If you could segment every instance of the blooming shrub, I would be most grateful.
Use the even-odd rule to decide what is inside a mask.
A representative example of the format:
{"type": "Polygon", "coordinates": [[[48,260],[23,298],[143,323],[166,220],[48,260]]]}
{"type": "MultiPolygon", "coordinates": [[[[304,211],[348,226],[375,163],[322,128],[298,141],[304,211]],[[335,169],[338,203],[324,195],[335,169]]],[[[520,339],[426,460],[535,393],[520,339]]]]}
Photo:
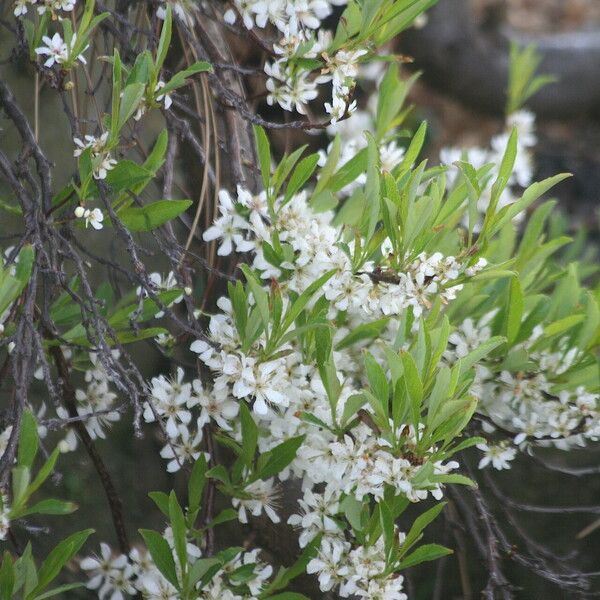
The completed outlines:
{"type": "MultiPolygon", "coordinates": [[[[324,0],[140,3],[139,8],[98,8],[94,2],[17,0],[14,5],[16,39],[35,70],[35,91],[44,80],[60,98],[71,130],[74,172],[63,189],[52,182],[52,165],[39,140],[37,113],[32,127],[6,83],[0,81],[0,104],[19,136],[33,171],[12,162],[0,147],[0,168],[12,196],[2,207],[18,219],[21,227],[0,271],[0,342],[12,393],[10,423],[2,435],[0,536],[4,539],[29,514],[69,514],[76,506],[60,500],[28,501],[54,469],[60,453],[87,451],[104,484],[120,547],[97,540],[99,551],[77,559],[86,586],[101,598],[194,599],[303,599],[293,586],[298,575],[312,575],[319,590],[345,597],[395,600],[407,598],[403,574],[410,567],[446,556],[452,549],[422,541],[424,529],[441,514],[450,489],[464,495],[475,484],[463,458],[479,450],[479,468],[509,469],[521,451],[550,446],[565,449],[595,442],[600,435],[600,381],[596,354],[600,338],[600,294],[583,286],[589,267],[565,260],[568,238],[546,227],[553,204],[538,201],[567,174],[532,183],[530,148],[535,144],[534,117],[520,108],[542,81],[532,76],[532,51],[514,50],[506,129],[485,149],[444,149],[437,167],[423,159],[426,123],[411,132],[406,97],[415,78],[405,78],[383,47],[433,3],[427,0],[329,1],[324,0]],[[136,543],[129,544],[114,486],[99,451],[114,422],[127,418],[138,436],[155,431],[162,437],[161,466],[187,483],[187,495],[148,490],[165,521],[163,530],[140,529],[136,543]],[[228,75],[246,67],[215,61],[203,19],[225,30],[251,37],[270,55],[264,63],[266,104],[301,116],[297,122],[269,122],[252,111],[228,75]],[[292,525],[297,535],[297,561],[284,567],[260,547],[219,539],[222,524],[235,522],[292,525]],[[186,189],[185,178],[174,166],[178,144],[188,143],[204,166],[198,200],[172,200],[172,188],[186,189]],[[327,130],[326,149],[277,152],[266,131],[286,128],[327,130]],[[144,377],[128,345],[148,343],[172,360],[173,370],[144,377]],[[118,274],[120,285],[98,285],[91,265],[104,265],[118,274]],[[40,442],[57,446],[33,478],[40,442]],[[227,147],[232,173],[220,180],[220,144],[227,147]],[[108,257],[96,252],[103,239],[119,244],[119,255],[108,257]],[[152,245],[170,265],[160,273],[147,255],[152,245]],[[33,377],[45,381],[46,398],[27,392],[33,377]],[[226,135],[236,118],[241,122],[225,140],[215,116],[219,100],[226,135]],[[190,97],[202,107],[201,125],[191,123],[190,97]],[[370,99],[359,108],[357,86],[362,84],[370,99]],[[96,100],[94,80],[109,93],[96,100]],[[235,148],[250,139],[247,157],[235,148]],[[93,98],[82,115],[82,94],[93,98]],[[171,57],[179,46],[185,65],[171,57]],[[225,507],[215,515],[216,496],[225,507]]],[[[18,559],[6,553],[0,571],[2,597],[43,598],[75,589],[73,583],[46,590],[93,532],[89,529],[63,540],[37,568],[30,544],[18,559]]]]}

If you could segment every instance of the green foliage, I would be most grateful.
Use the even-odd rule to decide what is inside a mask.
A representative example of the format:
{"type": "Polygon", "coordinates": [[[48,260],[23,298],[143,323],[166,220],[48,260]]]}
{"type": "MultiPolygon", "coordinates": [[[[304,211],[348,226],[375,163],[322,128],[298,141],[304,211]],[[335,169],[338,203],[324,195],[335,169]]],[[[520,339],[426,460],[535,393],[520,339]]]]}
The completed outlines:
{"type": "Polygon", "coordinates": [[[517,43],[512,43],[511,48],[509,75],[509,81],[507,93],[507,105],[506,110],[509,115],[522,107],[530,97],[536,93],[543,87],[556,81],[555,77],[551,75],[536,75],[541,58],[537,52],[535,46],[528,46],[521,49],[517,43]]]}

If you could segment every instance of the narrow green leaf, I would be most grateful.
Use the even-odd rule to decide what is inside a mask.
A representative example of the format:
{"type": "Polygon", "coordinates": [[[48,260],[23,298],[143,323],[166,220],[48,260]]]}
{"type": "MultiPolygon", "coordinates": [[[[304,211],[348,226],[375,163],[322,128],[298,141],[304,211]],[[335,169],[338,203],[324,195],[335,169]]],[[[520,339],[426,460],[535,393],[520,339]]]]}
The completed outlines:
{"type": "Polygon", "coordinates": [[[26,410],[23,414],[19,439],[17,464],[31,469],[38,450],[38,445],[39,441],[37,429],[37,422],[30,410],[26,410]]]}
{"type": "Polygon", "coordinates": [[[156,566],[163,576],[174,586],[180,590],[176,572],[176,567],[171,549],[166,539],[156,531],[144,529],[140,529],[139,531],[144,540],[150,554],[156,566]]]}
{"type": "Polygon", "coordinates": [[[145,231],[149,231],[157,228],[169,221],[175,218],[191,206],[192,201],[188,200],[160,200],[141,207],[132,207],[126,208],[118,212],[118,217],[129,230],[134,232],[145,231]]]}

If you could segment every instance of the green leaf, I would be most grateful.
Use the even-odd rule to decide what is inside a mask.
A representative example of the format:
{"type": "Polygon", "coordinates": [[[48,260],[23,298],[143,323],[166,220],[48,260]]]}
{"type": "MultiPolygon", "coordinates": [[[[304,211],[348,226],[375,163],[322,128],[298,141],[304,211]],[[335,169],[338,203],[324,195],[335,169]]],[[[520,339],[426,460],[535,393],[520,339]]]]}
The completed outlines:
{"type": "Polygon", "coordinates": [[[468,372],[474,365],[482,360],[486,356],[506,341],[505,337],[495,336],[484,342],[464,357],[460,359],[460,375],[462,376],[468,372]]]}
{"type": "Polygon", "coordinates": [[[78,507],[76,503],[55,499],[45,499],[23,510],[19,510],[14,513],[10,513],[12,518],[21,518],[26,516],[35,514],[56,515],[64,515],[73,513],[78,507]]]}
{"type": "Polygon", "coordinates": [[[352,329],[352,331],[336,344],[335,349],[340,350],[351,346],[361,341],[378,338],[378,337],[385,328],[389,321],[388,317],[360,324],[352,329]]]}
{"type": "Polygon", "coordinates": [[[315,153],[300,161],[300,162],[292,174],[286,189],[286,193],[282,204],[286,204],[292,197],[308,180],[312,175],[317,165],[319,158],[319,154],[315,153]]]}
{"type": "Polygon", "coordinates": [[[125,87],[122,94],[120,105],[118,121],[118,131],[120,131],[124,125],[137,110],[144,96],[145,90],[145,85],[141,83],[134,83],[125,87]]]}
{"type": "Polygon", "coordinates": [[[112,170],[108,171],[105,182],[109,185],[113,192],[117,193],[128,190],[134,193],[139,193],[152,178],[154,173],[130,160],[120,160],[112,170]]]}
{"type": "Polygon", "coordinates": [[[336,273],[336,269],[327,272],[307,287],[301,295],[294,301],[285,315],[281,329],[281,333],[285,333],[290,326],[291,326],[314,295],[323,288],[324,284],[336,273]]]}
{"type": "Polygon", "coordinates": [[[333,358],[332,349],[332,334],[329,327],[315,329],[315,343],[316,361],[320,376],[326,391],[332,412],[332,416],[335,421],[335,409],[341,390],[341,386],[337,374],[333,358]]]}
{"type": "Polygon", "coordinates": [[[411,141],[403,159],[397,170],[401,172],[410,168],[416,160],[423,146],[427,129],[427,124],[424,120],[415,133],[411,141]]]}
{"type": "Polygon", "coordinates": [[[156,92],[156,96],[165,95],[183,86],[187,83],[187,79],[193,75],[199,73],[209,72],[212,71],[212,67],[209,63],[200,61],[183,70],[178,72],[161,88],[156,92]]]}
{"type": "Polygon", "coordinates": [[[258,443],[258,429],[250,411],[245,402],[240,402],[240,415],[242,434],[242,453],[241,457],[245,465],[249,467],[254,463],[254,460],[258,443]]]}
{"type": "Polygon", "coordinates": [[[213,519],[208,523],[207,522],[206,528],[212,528],[224,523],[238,519],[238,512],[232,508],[228,508],[223,510],[213,519]]]}
{"type": "Polygon", "coordinates": [[[380,520],[380,525],[383,533],[384,543],[384,550],[386,558],[386,566],[389,566],[390,561],[394,545],[395,534],[394,519],[390,509],[386,503],[382,501],[378,505],[380,520]]]}
{"type": "Polygon", "coordinates": [[[411,401],[411,405],[413,424],[416,429],[420,418],[421,406],[423,399],[423,385],[415,362],[411,354],[407,352],[402,352],[401,357],[404,369],[403,374],[403,378],[408,395],[411,401]]]}
{"type": "Polygon", "coordinates": [[[162,67],[166,58],[170,44],[172,33],[172,8],[170,3],[167,3],[167,8],[164,21],[162,28],[157,51],[155,67],[156,71],[156,76],[158,79],[158,73],[162,67]]]}
{"type": "Polygon", "coordinates": [[[494,215],[495,215],[498,202],[502,193],[508,184],[511,177],[518,150],[517,128],[513,128],[507,143],[507,146],[501,162],[497,178],[492,187],[490,202],[487,209],[482,230],[486,231],[488,223],[492,222],[494,215]]]}
{"type": "Polygon", "coordinates": [[[475,487],[478,485],[468,477],[457,473],[451,473],[453,474],[437,475],[433,475],[430,477],[430,481],[435,482],[450,484],[465,485],[469,487],[475,487]]]}
{"type": "Polygon", "coordinates": [[[93,529],[88,529],[73,534],[62,541],[51,551],[41,566],[38,572],[38,582],[36,586],[27,596],[27,600],[32,600],[38,596],[58,575],[66,563],[72,559],[74,555],[78,552],[88,538],[94,531],[93,529]]]}
{"type": "Polygon", "coordinates": [[[517,338],[521,324],[524,308],[524,298],[519,279],[515,277],[511,279],[508,299],[507,303],[504,330],[509,345],[517,338]]]}
{"type": "Polygon", "coordinates": [[[437,544],[427,544],[417,548],[417,549],[403,559],[398,566],[398,570],[408,568],[422,563],[428,561],[433,561],[453,553],[452,550],[437,544]]]}
{"type": "Polygon", "coordinates": [[[13,592],[15,581],[15,575],[14,562],[11,554],[7,551],[5,551],[0,569],[0,600],[13,600],[13,592]]]}
{"type": "Polygon", "coordinates": [[[31,245],[26,244],[19,253],[17,262],[15,266],[15,276],[11,275],[8,268],[4,269],[0,264],[0,316],[10,305],[21,293],[29,282],[32,270],[34,257],[34,252],[31,245]]]}
{"type": "Polygon", "coordinates": [[[201,453],[199,457],[194,464],[188,483],[188,500],[190,513],[199,509],[204,488],[206,481],[206,473],[208,467],[204,453],[201,453]]]}
{"type": "Polygon", "coordinates": [[[202,579],[202,578],[210,569],[221,565],[221,561],[217,558],[205,558],[196,560],[190,569],[189,580],[190,578],[190,585],[193,586],[202,579]]]}
{"type": "Polygon", "coordinates": [[[264,187],[267,191],[269,189],[271,168],[271,153],[269,140],[263,128],[255,125],[254,130],[256,141],[262,179],[264,187]]]}
{"type": "Polygon", "coordinates": [[[544,334],[547,338],[561,334],[577,325],[585,320],[585,314],[575,314],[563,318],[553,322],[544,327],[544,334]]]}
{"type": "Polygon", "coordinates": [[[260,469],[258,473],[257,478],[265,480],[278,474],[292,462],[296,456],[297,452],[306,437],[302,435],[284,441],[260,457],[264,460],[264,464],[260,469]]]}
{"type": "Polygon", "coordinates": [[[316,195],[325,190],[330,180],[339,161],[341,146],[341,138],[337,134],[332,143],[331,149],[328,154],[327,159],[324,166],[320,169],[319,178],[315,187],[314,194],[316,195]]]}
{"type": "Polygon", "coordinates": [[[152,230],[175,218],[186,210],[193,202],[189,200],[161,200],[146,205],[142,207],[132,207],[126,208],[118,212],[118,217],[129,230],[135,232],[152,230]]]}
{"type": "Polygon", "coordinates": [[[563,173],[532,184],[525,191],[520,199],[513,203],[506,206],[497,213],[493,221],[489,236],[493,235],[499,231],[515,216],[528,208],[534,202],[546,192],[560,182],[571,176],[569,173],[563,173]]]}
{"type": "Polygon", "coordinates": [[[183,511],[177,499],[176,493],[172,490],[169,496],[169,510],[170,522],[173,534],[174,547],[179,561],[180,566],[185,573],[187,569],[188,559],[186,545],[187,545],[186,534],[186,526],[183,511]]]}
{"type": "Polygon", "coordinates": [[[143,168],[153,174],[155,174],[164,162],[169,139],[167,130],[164,128],[158,136],[151,152],[143,163],[143,168]]]}
{"type": "Polygon", "coordinates": [[[268,338],[269,332],[270,314],[268,297],[267,292],[263,289],[260,281],[252,270],[246,264],[241,264],[240,268],[244,274],[253,296],[260,315],[265,334],[268,338]]]}
{"type": "Polygon", "coordinates": [[[420,73],[416,73],[404,82],[399,75],[399,69],[397,65],[393,64],[388,68],[384,77],[379,87],[379,91],[376,122],[376,137],[378,141],[383,139],[384,135],[393,127],[398,126],[394,119],[403,107],[407,95],[414,82],[418,77],[420,73]]]}
{"type": "Polygon", "coordinates": [[[31,411],[27,410],[23,413],[19,439],[18,450],[18,458],[17,462],[19,466],[23,466],[31,469],[38,450],[38,445],[39,441],[37,429],[37,422],[31,411]]]}
{"type": "Polygon", "coordinates": [[[37,586],[38,578],[36,565],[32,555],[31,542],[28,542],[23,553],[15,562],[15,589],[22,590],[22,597],[27,598],[31,591],[37,586]]]}
{"type": "Polygon", "coordinates": [[[153,530],[141,529],[139,531],[144,540],[149,552],[156,566],[163,576],[174,586],[179,590],[179,584],[177,579],[176,568],[172,552],[167,540],[159,533],[153,530]]]}
{"type": "Polygon", "coordinates": [[[367,241],[371,239],[375,231],[379,219],[380,209],[380,169],[381,169],[379,148],[373,136],[369,132],[365,133],[367,140],[367,179],[365,187],[365,193],[364,222],[366,226],[365,237],[367,241]]]}
{"type": "MultiPolygon", "coordinates": [[[[293,579],[304,574],[308,563],[317,553],[323,535],[319,534],[308,543],[297,560],[289,568],[281,568],[275,577],[268,586],[265,591],[265,595],[281,589],[286,588],[293,579]]],[[[269,598],[273,598],[273,596],[266,596],[269,598]]]]}
{"type": "Polygon", "coordinates": [[[47,460],[39,471],[31,484],[28,489],[28,496],[31,496],[46,480],[52,472],[57,460],[60,453],[59,449],[56,447],[47,460]]]}
{"type": "Polygon", "coordinates": [[[375,359],[369,352],[365,352],[364,361],[369,384],[373,393],[381,405],[384,409],[384,413],[387,417],[388,412],[389,392],[389,387],[385,373],[383,369],[375,359]]]}
{"type": "Polygon", "coordinates": [[[29,491],[29,487],[31,472],[29,468],[22,466],[16,466],[11,470],[12,478],[13,510],[16,512],[14,506],[23,505],[30,495],[29,491]]]}
{"type": "Polygon", "coordinates": [[[343,188],[357,179],[357,177],[366,171],[368,159],[367,154],[367,149],[361,149],[355,156],[345,163],[340,168],[331,178],[328,183],[327,188],[334,192],[340,191],[343,188]]]}
{"type": "Polygon", "coordinates": [[[444,508],[446,503],[445,502],[441,502],[417,517],[406,537],[401,549],[404,555],[419,539],[424,529],[434,520],[435,520],[444,508]]]}
{"type": "Polygon", "coordinates": [[[162,513],[167,517],[169,517],[169,495],[163,492],[157,491],[147,493],[149,497],[153,501],[162,513]]]}
{"type": "Polygon", "coordinates": [[[112,67],[113,65],[112,81],[112,107],[110,129],[110,138],[117,141],[119,130],[119,119],[118,117],[120,109],[121,95],[122,73],[122,65],[118,49],[114,48],[112,67]]]}

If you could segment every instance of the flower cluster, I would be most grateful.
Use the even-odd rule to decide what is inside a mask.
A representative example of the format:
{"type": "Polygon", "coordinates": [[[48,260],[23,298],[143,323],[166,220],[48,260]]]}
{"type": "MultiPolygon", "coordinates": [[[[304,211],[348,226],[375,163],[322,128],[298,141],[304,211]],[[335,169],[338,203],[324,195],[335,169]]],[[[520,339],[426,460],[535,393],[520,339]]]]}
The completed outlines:
{"type": "Polygon", "coordinates": [[[103,223],[104,216],[101,210],[97,208],[93,209],[87,209],[83,206],[79,206],[75,209],[74,213],[77,218],[82,218],[85,220],[85,224],[86,228],[91,224],[94,229],[98,230],[103,228],[103,223]]]}
{"type": "MultiPolygon", "coordinates": [[[[162,104],[165,110],[168,110],[172,104],[172,98],[169,93],[163,94],[160,90],[166,86],[164,81],[160,80],[156,85],[154,89],[154,99],[157,103],[162,104]]],[[[139,121],[147,112],[148,108],[144,98],[140,102],[136,111],[133,117],[135,121],[139,121]]]]}
{"type": "Polygon", "coordinates": [[[73,155],[77,157],[81,156],[83,152],[89,149],[92,163],[93,174],[96,179],[105,179],[108,172],[114,168],[117,162],[112,156],[110,152],[107,148],[108,138],[109,133],[105,132],[98,137],[90,135],[85,135],[83,141],[79,138],[74,138],[74,142],[76,146],[73,155]]]}
{"type": "MultiPolygon", "coordinates": [[[[119,420],[121,416],[115,405],[117,396],[111,388],[111,380],[105,369],[100,363],[95,353],[89,353],[89,359],[92,367],[85,371],[84,380],[86,385],[85,389],[79,388],[75,390],[76,408],[77,416],[82,419],[88,433],[92,439],[105,439],[106,435],[105,430],[115,422],[119,420]]],[[[59,445],[62,452],[68,452],[76,449],[78,442],[75,432],[71,428],[59,445]]],[[[72,416],[63,406],[57,406],[56,411],[59,418],[68,419],[72,416]]],[[[118,359],[119,353],[115,350],[113,354],[114,358],[118,359]]]]}
{"type": "MultiPolygon", "coordinates": [[[[560,389],[564,376],[582,357],[582,352],[566,338],[559,338],[554,348],[536,349],[536,342],[540,340],[544,329],[537,325],[528,339],[512,348],[514,354],[526,353],[527,359],[526,364],[510,370],[493,364],[477,365],[475,381],[470,391],[479,399],[481,411],[492,421],[486,426],[490,434],[499,429],[500,434],[513,435],[512,439],[504,440],[500,445],[484,444],[479,448],[486,453],[480,464],[481,468],[490,463],[497,469],[509,468],[508,462],[515,457],[515,449],[508,443],[525,450],[533,445],[548,445],[565,449],[584,444],[587,440],[597,441],[600,436],[600,394],[590,392],[586,387],[581,385],[560,389]]],[[[485,314],[477,323],[470,318],[465,320],[449,338],[450,346],[445,356],[448,361],[461,358],[490,339],[492,332],[491,326],[495,313],[485,314]]]]}
{"type": "Polygon", "coordinates": [[[358,72],[359,61],[368,51],[363,48],[349,50],[339,49],[330,56],[328,50],[333,40],[332,33],[322,27],[323,21],[333,12],[333,7],[345,5],[347,0],[278,0],[266,2],[259,0],[235,0],[235,10],[229,9],[223,17],[227,23],[234,24],[239,16],[247,29],[272,27],[278,32],[279,38],[273,45],[275,60],[264,65],[267,76],[267,101],[270,105],[277,104],[286,111],[296,111],[301,114],[306,114],[308,103],[317,98],[319,85],[331,83],[332,95],[331,102],[326,102],[324,106],[333,123],[355,111],[356,103],[351,99],[358,72]],[[317,76],[303,65],[314,60],[322,61],[322,68],[317,76]]]}
{"type": "Polygon", "coordinates": [[[410,306],[418,317],[424,309],[430,308],[432,297],[440,296],[445,304],[454,298],[463,286],[455,281],[462,275],[471,277],[486,266],[485,258],[473,263],[460,261],[455,256],[444,256],[438,252],[431,255],[420,253],[412,258],[408,253],[403,257],[394,257],[389,239],[382,242],[380,262],[367,261],[358,272],[353,269],[350,253],[354,250],[353,242],[344,244],[340,236],[340,230],[331,223],[333,215],[329,212],[315,212],[310,206],[306,192],[295,195],[288,202],[279,197],[275,203],[276,219],[271,221],[267,215],[266,197],[264,193],[254,196],[239,186],[236,201],[224,190],[219,195],[219,209],[221,215],[204,234],[205,241],[220,239],[219,255],[227,255],[234,251],[255,253],[252,265],[264,280],[273,277],[283,280],[290,290],[301,293],[313,282],[329,271],[336,271],[323,287],[325,296],[332,304],[332,309],[347,311],[363,318],[375,315],[399,315],[410,306]],[[276,237],[290,257],[276,265],[265,256],[265,247],[272,248],[276,237]],[[395,267],[398,258],[402,258],[402,271],[395,267]]]}
{"type": "Polygon", "coordinates": [[[184,383],[184,371],[178,367],[176,378],[168,379],[161,375],[151,379],[150,395],[151,399],[145,404],[144,417],[146,422],[160,421],[167,436],[167,443],[161,451],[161,456],[169,461],[167,468],[168,472],[176,472],[186,462],[196,460],[201,454],[200,446],[203,438],[203,426],[212,421],[225,430],[231,429],[230,423],[238,415],[239,405],[227,397],[227,394],[215,392],[210,394],[206,393],[199,379],[195,379],[190,383],[184,383]]]}
{"type": "MultiPolygon", "coordinates": [[[[339,539],[335,540],[327,539],[322,543],[317,557],[311,560],[307,566],[307,573],[317,575],[321,591],[337,590],[341,597],[345,598],[350,596],[358,598],[397,600],[407,600],[408,596],[402,591],[404,578],[395,574],[385,576],[386,556],[382,537],[375,544],[369,547],[359,546],[352,548],[351,544],[339,539]]],[[[405,537],[402,532],[395,531],[394,535],[401,543],[405,537]]]]}
{"type": "Polygon", "coordinates": [[[28,6],[34,6],[39,14],[43,14],[49,11],[54,15],[59,11],[72,11],[76,4],[77,0],[15,0],[14,7],[14,15],[18,17],[25,15],[28,11],[28,6]]]}
{"type": "MultiPolygon", "coordinates": [[[[176,589],[163,575],[146,549],[133,548],[128,556],[124,554],[115,555],[107,544],[101,543],[99,555],[88,556],[80,561],[80,567],[87,572],[90,578],[87,584],[87,589],[96,590],[100,598],[122,599],[126,596],[141,594],[145,600],[176,600],[180,598],[176,589]]],[[[238,551],[217,570],[205,586],[198,585],[198,598],[208,600],[241,600],[245,598],[258,598],[273,573],[273,567],[260,559],[258,550],[248,552],[238,551]],[[236,577],[241,568],[245,573],[244,578],[236,577]]],[[[187,560],[191,568],[197,561],[202,559],[202,552],[200,548],[189,541],[186,545],[187,560]]],[[[176,567],[180,569],[178,556],[174,549],[172,528],[167,528],[164,532],[164,537],[170,545],[176,567]]]]}

